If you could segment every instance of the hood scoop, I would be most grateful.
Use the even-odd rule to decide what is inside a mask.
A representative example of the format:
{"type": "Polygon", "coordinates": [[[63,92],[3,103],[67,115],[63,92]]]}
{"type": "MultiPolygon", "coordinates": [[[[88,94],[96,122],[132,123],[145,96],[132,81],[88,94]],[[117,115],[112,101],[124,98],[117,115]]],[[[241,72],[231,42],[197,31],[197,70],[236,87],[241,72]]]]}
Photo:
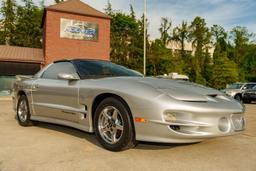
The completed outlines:
{"type": "Polygon", "coordinates": [[[162,92],[175,99],[188,102],[210,102],[208,101],[216,102],[217,99],[220,94],[223,94],[218,91],[214,89],[190,82],[185,81],[169,80],[163,79],[149,78],[145,78],[142,80],[140,80],[140,82],[151,86],[162,92]]]}
{"type": "Polygon", "coordinates": [[[192,92],[187,90],[181,89],[158,89],[161,91],[171,97],[175,99],[187,102],[206,102],[210,100],[205,95],[192,92]]]}
{"type": "Polygon", "coordinates": [[[215,98],[219,95],[217,94],[210,94],[207,96],[213,97],[211,98],[215,98]]]}

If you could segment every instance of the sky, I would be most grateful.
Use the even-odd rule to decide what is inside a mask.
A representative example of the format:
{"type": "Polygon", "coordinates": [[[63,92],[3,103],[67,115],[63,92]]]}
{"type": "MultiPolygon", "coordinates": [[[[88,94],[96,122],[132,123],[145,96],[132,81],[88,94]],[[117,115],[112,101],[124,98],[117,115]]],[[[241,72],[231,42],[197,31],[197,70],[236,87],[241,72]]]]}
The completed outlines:
{"type": "MultiPolygon", "coordinates": [[[[248,28],[249,32],[253,32],[256,33],[256,0],[147,0],[147,10],[149,22],[149,33],[152,38],[159,38],[159,33],[158,28],[160,27],[161,17],[167,17],[171,19],[174,27],[180,25],[183,20],[184,20],[190,23],[196,16],[200,16],[205,19],[209,27],[215,24],[221,25],[229,32],[233,27],[238,26],[244,26],[248,28]]],[[[144,0],[109,0],[114,10],[120,10],[124,12],[129,12],[130,7],[128,6],[131,4],[133,5],[135,12],[138,18],[143,14],[144,8],[144,0]]],[[[105,8],[108,0],[80,0],[101,11],[105,8]]],[[[45,6],[49,5],[54,4],[54,0],[45,0],[45,6]]],[[[39,4],[40,0],[34,0],[35,4],[39,4]]],[[[19,4],[22,0],[16,0],[19,4]]]]}

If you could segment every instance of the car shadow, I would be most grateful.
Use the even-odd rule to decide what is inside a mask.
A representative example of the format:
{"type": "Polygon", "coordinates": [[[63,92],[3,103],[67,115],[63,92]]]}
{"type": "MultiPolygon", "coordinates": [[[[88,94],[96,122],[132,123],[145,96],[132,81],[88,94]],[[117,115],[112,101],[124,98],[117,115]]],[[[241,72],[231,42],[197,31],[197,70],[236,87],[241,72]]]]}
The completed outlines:
{"type": "Polygon", "coordinates": [[[243,102],[243,104],[248,105],[252,104],[256,104],[256,101],[251,101],[250,103],[248,102],[243,102]]]}
{"type": "Polygon", "coordinates": [[[145,150],[160,150],[169,149],[185,146],[197,144],[199,143],[184,143],[186,144],[182,143],[183,144],[179,143],[162,143],[148,142],[144,142],[140,141],[138,145],[134,148],[136,149],[145,150]]]}
{"type": "MultiPolygon", "coordinates": [[[[39,123],[35,126],[37,127],[50,130],[61,132],[65,134],[66,134],[77,137],[77,138],[84,139],[92,144],[93,144],[103,149],[104,148],[100,145],[95,136],[94,133],[90,133],[79,130],[71,127],[54,124],[41,122],[37,122],[39,123]]],[[[145,150],[158,150],[169,149],[184,146],[195,144],[197,143],[182,144],[164,143],[160,143],[146,142],[140,141],[134,149],[145,150]]]]}
{"type": "Polygon", "coordinates": [[[35,126],[41,128],[55,131],[70,135],[81,139],[84,139],[89,142],[99,147],[101,147],[101,146],[96,139],[96,136],[95,138],[94,133],[90,133],[82,131],[81,130],[66,126],[64,126],[56,124],[42,122],[38,122],[35,126]]]}

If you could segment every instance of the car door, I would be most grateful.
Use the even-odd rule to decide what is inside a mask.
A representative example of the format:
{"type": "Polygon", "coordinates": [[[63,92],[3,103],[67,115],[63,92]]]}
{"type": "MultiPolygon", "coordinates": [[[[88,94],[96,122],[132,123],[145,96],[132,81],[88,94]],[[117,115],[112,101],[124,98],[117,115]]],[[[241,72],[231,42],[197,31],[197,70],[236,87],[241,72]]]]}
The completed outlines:
{"type": "Polygon", "coordinates": [[[76,70],[71,62],[59,62],[53,64],[47,68],[40,78],[37,79],[33,84],[32,99],[32,103],[34,112],[33,113],[37,116],[56,119],[61,120],[75,122],[79,122],[79,120],[84,115],[83,111],[83,106],[80,106],[78,100],[78,93],[79,89],[78,85],[80,80],[74,80],[72,81],[60,79],[58,78],[58,74],[62,73],[71,74],[76,73],[76,70]]]}
{"type": "Polygon", "coordinates": [[[254,84],[254,86],[250,92],[250,96],[251,100],[256,100],[256,84],[254,84]]]}

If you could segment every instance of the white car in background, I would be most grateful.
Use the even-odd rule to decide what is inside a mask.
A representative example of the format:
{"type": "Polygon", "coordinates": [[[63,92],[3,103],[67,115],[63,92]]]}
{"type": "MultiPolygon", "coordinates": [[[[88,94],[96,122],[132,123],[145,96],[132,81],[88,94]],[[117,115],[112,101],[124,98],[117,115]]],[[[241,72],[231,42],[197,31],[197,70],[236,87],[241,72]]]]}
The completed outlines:
{"type": "Polygon", "coordinates": [[[250,82],[252,83],[234,83],[230,85],[228,85],[226,89],[222,90],[225,93],[230,96],[239,101],[242,101],[242,94],[247,90],[253,89],[256,85],[256,83],[250,82]]]}
{"type": "Polygon", "coordinates": [[[168,75],[166,74],[159,76],[156,77],[159,78],[163,78],[167,79],[180,80],[189,81],[189,77],[186,75],[179,74],[175,72],[171,72],[173,73],[169,73],[168,75]]]}

